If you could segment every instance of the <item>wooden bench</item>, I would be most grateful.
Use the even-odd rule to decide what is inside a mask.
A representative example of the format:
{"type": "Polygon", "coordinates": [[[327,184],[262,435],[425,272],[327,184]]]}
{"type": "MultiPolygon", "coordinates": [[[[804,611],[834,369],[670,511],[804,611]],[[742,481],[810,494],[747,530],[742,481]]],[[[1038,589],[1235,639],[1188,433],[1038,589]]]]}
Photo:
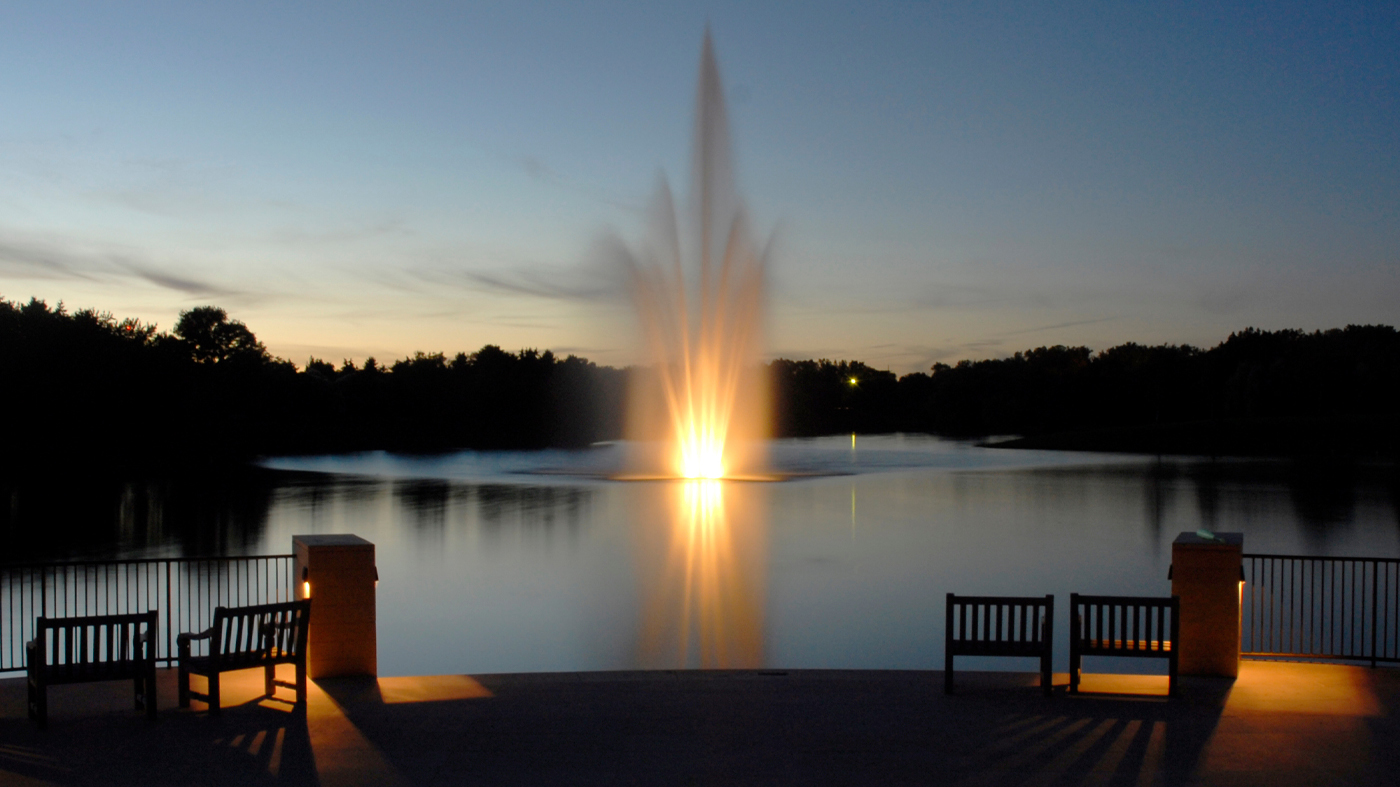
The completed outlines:
{"type": "Polygon", "coordinates": [[[944,693],[953,692],[954,655],[1036,657],[1040,658],[1041,686],[1047,696],[1052,694],[1051,662],[1053,637],[1054,597],[993,597],[959,596],[949,593],[947,597],[946,614],[944,693]]]}
{"type": "Polygon", "coordinates": [[[1100,656],[1164,658],[1169,662],[1169,695],[1175,695],[1178,669],[1179,597],[1120,597],[1071,594],[1070,692],[1078,693],[1083,656],[1100,656]]]}
{"type": "Polygon", "coordinates": [[[47,723],[47,687],[52,685],[127,679],[134,680],[136,709],[144,709],[150,719],[155,719],[157,712],[155,672],[156,668],[155,638],[158,624],[157,611],[142,613],[60,618],[38,617],[36,623],[35,638],[26,644],[26,665],[28,696],[28,715],[43,729],[47,723]]]}
{"type": "Polygon", "coordinates": [[[273,698],[278,686],[294,689],[296,694],[295,704],[304,709],[306,700],[306,655],[310,606],[310,600],[233,608],[216,607],[211,627],[197,634],[183,633],[177,636],[179,696],[179,707],[188,707],[191,697],[204,701],[212,714],[220,713],[219,678],[221,672],[261,667],[265,670],[265,697],[273,698]],[[276,680],[275,666],[289,663],[295,665],[295,682],[276,680]],[[206,695],[190,690],[191,674],[204,676],[209,684],[206,695]],[[209,640],[207,655],[193,654],[193,642],[209,640]]]}

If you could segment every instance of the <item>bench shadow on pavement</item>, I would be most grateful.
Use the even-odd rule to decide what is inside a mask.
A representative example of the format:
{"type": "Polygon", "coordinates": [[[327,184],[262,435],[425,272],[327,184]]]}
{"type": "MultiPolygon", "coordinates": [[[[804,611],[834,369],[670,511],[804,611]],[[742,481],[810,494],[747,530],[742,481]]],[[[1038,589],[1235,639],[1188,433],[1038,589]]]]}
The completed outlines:
{"type": "Polygon", "coordinates": [[[227,697],[220,716],[176,710],[174,670],[159,670],[160,719],[152,723],[131,708],[129,681],[56,687],[50,690],[49,730],[40,730],[25,717],[23,681],[7,681],[0,717],[0,782],[23,784],[29,781],[62,785],[318,785],[305,714],[289,710],[289,706],[236,696],[227,697]]]}
{"type": "Polygon", "coordinates": [[[392,687],[389,699],[374,680],[317,681],[396,776],[414,784],[610,783],[614,782],[764,784],[884,783],[963,784],[1180,784],[1190,779],[1217,724],[1231,686],[1230,680],[1183,679],[1179,698],[1143,696],[1140,683],[1086,680],[1080,696],[1066,695],[1063,675],[1053,698],[1045,698],[1035,687],[1037,675],[959,672],[957,694],[944,696],[940,672],[721,671],[715,672],[460,676],[463,696],[440,700],[432,689],[415,692],[408,683],[392,687]]]}

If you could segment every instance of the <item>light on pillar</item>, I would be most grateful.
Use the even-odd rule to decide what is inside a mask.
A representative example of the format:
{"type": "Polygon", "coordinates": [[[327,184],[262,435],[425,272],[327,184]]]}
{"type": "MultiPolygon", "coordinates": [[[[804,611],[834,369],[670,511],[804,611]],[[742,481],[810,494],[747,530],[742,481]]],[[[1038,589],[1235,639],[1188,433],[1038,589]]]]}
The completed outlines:
{"type": "Polygon", "coordinates": [[[303,597],[303,599],[307,599],[311,598],[311,586],[309,580],[309,567],[304,566],[301,573],[303,597]]]}

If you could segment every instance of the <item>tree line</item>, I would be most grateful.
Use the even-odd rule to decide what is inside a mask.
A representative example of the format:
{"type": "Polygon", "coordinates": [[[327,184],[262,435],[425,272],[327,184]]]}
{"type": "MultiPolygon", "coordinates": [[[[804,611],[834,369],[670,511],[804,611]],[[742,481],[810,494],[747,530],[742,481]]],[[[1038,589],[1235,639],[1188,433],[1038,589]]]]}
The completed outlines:
{"type": "Polygon", "coordinates": [[[852,362],[778,360],[773,363],[778,395],[778,426],[784,434],[811,435],[842,431],[923,432],[956,437],[1019,436],[1013,446],[1146,452],[1239,455],[1336,454],[1396,458],[1400,452],[1400,334],[1392,326],[1354,325],[1323,331],[1245,329],[1210,349],[1167,344],[1152,347],[1129,342],[1096,353],[1087,347],[1048,346],[1017,353],[1008,358],[934,364],[929,372],[897,376],[852,362]]]}
{"type": "MultiPolygon", "coordinates": [[[[72,312],[32,299],[26,305],[0,300],[0,401],[9,417],[4,464],[11,471],[53,466],[180,467],[269,455],[381,449],[406,452],[579,446],[620,437],[628,371],[530,349],[512,353],[490,344],[472,353],[420,353],[390,363],[310,360],[304,368],[271,356],[249,328],[212,305],[184,311],[170,334],[146,323],[91,310],[72,312]]],[[[1400,335],[1390,326],[1352,326],[1318,332],[1243,330],[1210,350],[1183,345],[1146,346],[1130,343],[1095,352],[1086,347],[1044,346],[1005,358],[934,365],[929,372],[900,376],[853,361],[775,359],[769,366],[774,388],[775,437],[904,431],[963,437],[1017,435],[1030,447],[1234,454],[1334,452],[1395,457],[1400,413],[1400,335]]]]}
{"type": "Polygon", "coordinates": [[[584,445],[619,434],[625,373],[575,357],[531,350],[510,353],[490,344],[471,354],[418,353],[390,364],[344,362],[338,367],[313,357],[303,369],[271,355],[246,326],[215,306],[198,307],[182,313],[171,334],[157,331],[154,326],[92,310],[72,312],[33,299],[25,305],[0,300],[0,401],[9,417],[4,463],[10,471],[49,466],[104,468],[182,467],[243,460],[262,455],[373,450],[428,452],[468,447],[486,449],[584,445]]]}

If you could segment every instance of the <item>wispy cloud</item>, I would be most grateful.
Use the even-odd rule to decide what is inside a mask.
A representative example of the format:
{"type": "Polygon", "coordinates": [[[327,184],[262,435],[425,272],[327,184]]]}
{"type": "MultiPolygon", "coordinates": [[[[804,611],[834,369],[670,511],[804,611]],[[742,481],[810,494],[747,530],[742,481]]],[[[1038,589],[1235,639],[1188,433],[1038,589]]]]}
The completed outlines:
{"type": "Polygon", "coordinates": [[[143,265],[127,263],[127,268],[137,277],[153,284],[190,295],[215,297],[220,296],[246,295],[247,293],[155,269],[143,265]]]}
{"type": "Polygon", "coordinates": [[[81,257],[51,246],[0,237],[0,270],[7,275],[52,279],[94,279],[92,275],[84,270],[84,261],[81,257]]]}
{"type": "Polygon", "coordinates": [[[408,275],[424,283],[436,286],[448,285],[481,292],[513,295],[552,300],[591,302],[607,300],[617,297],[623,291],[621,279],[601,269],[570,268],[543,266],[519,266],[510,269],[485,270],[438,268],[410,270],[408,275]]]}
{"type": "Polygon", "coordinates": [[[367,221],[354,222],[347,226],[330,229],[311,230],[294,226],[286,226],[275,229],[268,236],[271,241],[277,244],[292,245],[301,245],[346,244],[387,237],[409,237],[416,234],[405,219],[396,215],[367,221]]]}
{"type": "Polygon", "coordinates": [[[1041,332],[1085,325],[1095,324],[1120,319],[1115,316],[1104,317],[1074,321],[1009,331],[1002,333],[1001,336],[1010,336],[1041,332]]]}
{"type": "Polygon", "coordinates": [[[255,293],[206,280],[171,270],[170,266],[154,262],[127,248],[87,248],[71,243],[0,231],[0,273],[8,277],[112,283],[133,279],[192,296],[207,297],[234,297],[245,301],[262,297],[255,293]]]}
{"type": "Polygon", "coordinates": [[[640,213],[644,211],[646,206],[644,202],[631,197],[622,197],[596,186],[580,183],[565,176],[536,156],[526,155],[515,159],[525,175],[537,183],[581,195],[610,206],[619,208],[629,212],[640,213]]]}

